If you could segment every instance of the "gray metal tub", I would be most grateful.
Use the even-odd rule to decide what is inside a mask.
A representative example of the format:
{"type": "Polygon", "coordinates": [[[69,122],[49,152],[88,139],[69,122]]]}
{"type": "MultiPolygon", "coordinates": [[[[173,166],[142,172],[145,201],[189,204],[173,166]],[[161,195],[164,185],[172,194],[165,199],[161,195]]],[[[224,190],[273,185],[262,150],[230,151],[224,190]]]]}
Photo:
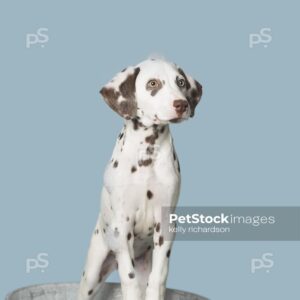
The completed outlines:
{"type": "MultiPolygon", "coordinates": [[[[79,285],[75,283],[57,283],[59,284],[54,284],[36,285],[18,289],[9,294],[6,298],[6,300],[77,300],[77,293],[79,285]]],[[[120,284],[114,283],[104,283],[101,289],[94,297],[95,300],[121,300],[120,284]]],[[[168,288],[166,300],[209,300],[197,295],[186,292],[169,289],[168,288]]]]}

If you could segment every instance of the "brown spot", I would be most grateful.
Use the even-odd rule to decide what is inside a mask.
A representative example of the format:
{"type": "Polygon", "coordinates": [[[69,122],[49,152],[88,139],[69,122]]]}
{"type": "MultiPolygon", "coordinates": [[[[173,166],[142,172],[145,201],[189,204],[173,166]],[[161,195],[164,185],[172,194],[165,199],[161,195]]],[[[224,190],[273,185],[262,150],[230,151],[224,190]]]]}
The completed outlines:
{"type": "Polygon", "coordinates": [[[93,292],[93,290],[89,290],[88,293],[88,295],[91,295],[93,292]]]}
{"type": "Polygon", "coordinates": [[[130,219],[127,215],[126,221],[128,222],[130,219]]]}
{"type": "Polygon", "coordinates": [[[188,80],[186,75],[182,69],[180,68],[178,68],[178,71],[180,75],[184,77],[185,81],[185,87],[188,89],[190,89],[191,86],[189,81],[188,80]]]}
{"type": "Polygon", "coordinates": [[[114,168],[117,168],[118,166],[118,161],[115,161],[113,165],[114,168]]]}
{"type": "Polygon", "coordinates": [[[155,133],[151,135],[146,137],[145,140],[146,142],[152,145],[156,144],[155,143],[155,141],[158,137],[158,133],[155,133]]]}
{"type": "Polygon", "coordinates": [[[152,250],[150,249],[152,248],[150,244],[147,248],[147,251],[152,250]]]}
{"type": "Polygon", "coordinates": [[[124,68],[121,72],[125,72],[127,69],[128,68],[124,68]]]}
{"type": "Polygon", "coordinates": [[[164,241],[164,240],[163,236],[160,236],[159,239],[159,246],[162,246],[164,241]]]}
{"type": "Polygon", "coordinates": [[[160,133],[163,133],[165,129],[165,126],[162,126],[160,130],[160,133]]]}
{"type": "Polygon", "coordinates": [[[148,199],[151,199],[153,197],[153,193],[149,190],[148,189],[147,194],[148,199]]]}
{"type": "Polygon", "coordinates": [[[134,130],[138,130],[139,128],[139,122],[135,117],[133,120],[132,118],[133,126],[134,130]]]}
{"type": "Polygon", "coordinates": [[[120,94],[119,92],[112,88],[109,88],[103,87],[100,91],[101,94],[112,109],[116,110],[117,106],[117,99],[119,98],[120,94]]]}
{"type": "Polygon", "coordinates": [[[152,145],[154,145],[156,140],[157,138],[158,140],[159,134],[158,126],[155,123],[153,126],[153,132],[149,137],[148,135],[145,139],[145,141],[148,143],[152,145]]]}
{"type": "Polygon", "coordinates": [[[82,275],[84,278],[85,274],[85,271],[83,271],[82,275]]]}
{"type": "Polygon", "coordinates": [[[134,165],[131,169],[131,173],[133,173],[137,171],[137,169],[134,165]]]}
{"type": "Polygon", "coordinates": [[[130,279],[131,279],[135,278],[135,274],[132,272],[131,271],[128,275],[130,279]]]}
{"type": "Polygon", "coordinates": [[[103,232],[106,233],[105,227],[104,229],[103,227],[103,232]]]}
{"type": "Polygon", "coordinates": [[[124,133],[120,133],[118,138],[119,138],[120,141],[123,137],[124,135],[124,133]]]}
{"type": "Polygon", "coordinates": [[[198,81],[194,80],[196,87],[191,90],[190,95],[187,99],[189,103],[191,110],[191,117],[193,117],[194,116],[195,108],[199,102],[201,98],[202,94],[202,87],[200,83],[198,81]]]}
{"type": "Polygon", "coordinates": [[[193,88],[191,91],[191,97],[195,99],[196,97],[197,99],[198,94],[197,90],[193,88]]]}
{"type": "Polygon", "coordinates": [[[177,168],[178,166],[178,172],[180,173],[181,172],[180,165],[179,161],[177,159],[177,165],[178,163],[177,168]]]}
{"type": "Polygon", "coordinates": [[[138,164],[141,168],[141,166],[148,166],[152,163],[152,159],[150,158],[145,160],[140,160],[139,159],[138,164]]]}
{"type": "Polygon", "coordinates": [[[130,233],[128,233],[127,238],[128,242],[131,238],[132,234],[130,233]]]}
{"type": "Polygon", "coordinates": [[[151,91],[151,96],[155,96],[159,90],[163,87],[162,82],[158,79],[152,79],[155,80],[157,83],[157,87],[151,87],[151,86],[147,84],[146,89],[149,91],[151,91]]]}
{"type": "Polygon", "coordinates": [[[171,252],[170,248],[167,252],[166,257],[167,255],[167,259],[168,257],[169,259],[171,252]]]}
{"type": "Polygon", "coordinates": [[[134,99],[135,93],[135,82],[138,75],[140,71],[140,68],[135,68],[133,74],[128,75],[126,79],[120,84],[119,89],[121,93],[122,96],[126,99],[134,99]]]}
{"type": "Polygon", "coordinates": [[[174,148],[173,149],[173,158],[175,162],[176,160],[176,154],[174,148]]]}
{"type": "Polygon", "coordinates": [[[154,147],[152,146],[148,146],[146,149],[146,154],[151,155],[154,153],[154,147]]]}
{"type": "Polygon", "coordinates": [[[144,124],[143,123],[139,121],[139,117],[134,118],[132,119],[133,125],[134,130],[138,130],[140,127],[144,127],[144,124]]]}
{"type": "Polygon", "coordinates": [[[123,100],[125,101],[121,101],[118,106],[118,110],[119,114],[127,119],[129,119],[133,117],[136,113],[136,103],[133,101],[135,100],[123,100]]]}
{"type": "Polygon", "coordinates": [[[120,84],[119,89],[121,91],[116,91],[115,89],[110,87],[108,88],[106,87],[102,88],[100,92],[109,106],[120,115],[128,119],[135,117],[137,109],[137,105],[135,99],[135,81],[140,69],[136,68],[132,74],[128,75],[126,79],[120,84]],[[122,94],[123,99],[121,99],[121,103],[118,99],[122,94]]]}
{"type": "Polygon", "coordinates": [[[132,262],[132,266],[135,267],[135,264],[133,259],[130,261],[132,262]]]}
{"type": "Polygon", "coordinates": [[[94,231],[94,235],[95,233],[96,235],[99,233],[99,229],[97,229],[94,231]]]}
{"type": "Polygon", "coordinates": [[[151,91],[151,96],[155,96],[157,93],[162,87],[162,85],[159,86],[159,87],[151,91]]]}
{"type": "Polygon", "coordinates": [[[160,223],[157,223],[156,228],[156,232],[159,232],[160,230],[160,223]]]}

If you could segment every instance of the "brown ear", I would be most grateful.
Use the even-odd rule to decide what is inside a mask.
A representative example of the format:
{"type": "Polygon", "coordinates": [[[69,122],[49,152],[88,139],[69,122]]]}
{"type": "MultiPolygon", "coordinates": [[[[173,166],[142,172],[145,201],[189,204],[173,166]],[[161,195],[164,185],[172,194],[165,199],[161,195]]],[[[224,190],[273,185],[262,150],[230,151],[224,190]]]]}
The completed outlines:
{"type": "Polygon", "coordinates": [[[180,68],[178,68],[178,72],[185,78],[186,82],[186,95],[185,95],[190,105],[191,111],[191,115],[189,116],[193,117],[195,112],[195,109],[197,105],[200,101],[202,94],[202,86],[198,81],[194,79],[190,76],[184,73],[184,71],[180,68]]]}
{"type": "Polygon", "coordinates": [[[202,90],[202,86],[197,80],[190,78],[189,77],[189,81],[192,81],[191,86],[191,90],[190,88],[189,94],[187,98],[190,104],[191,108],[191,117],[193,117],[195,112],[195,109],[198,103],[199,103],[202,96],[203,91],[202,90]]]}
{"type": "Polygon", "coordinates": [[[113,110],[126,119],[131,119],[135,117],[137,110],[137,106],[135,96],[135,85],[136,79],[140,71],[139,67],[135,68],[129,67],[116,75],[113,79],[100,90],[100,92],[106,102],[113,110]]]}

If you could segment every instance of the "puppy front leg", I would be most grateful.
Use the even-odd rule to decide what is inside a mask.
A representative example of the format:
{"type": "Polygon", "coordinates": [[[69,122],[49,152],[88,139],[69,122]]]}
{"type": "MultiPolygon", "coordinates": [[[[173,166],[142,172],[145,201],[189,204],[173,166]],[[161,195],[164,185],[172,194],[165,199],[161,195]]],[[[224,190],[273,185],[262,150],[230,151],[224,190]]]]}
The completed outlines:
{"type": "Polygon", "coordinates": [[[156,226],[154,237],[154,246],[152,260],[153,260],[152,265],[152,270],[149,276],[148,285],[146,292],[146,296],[145,300],[164,300],[165,295],[166,283],[168,273],[170,252],[171,254],[172,241],[166,240],[165,239],[161,232],[160,225],[159,222],[156,226]]]}
{"type": "Polygon", "coordinates": [[[98,221],[91,239],[89,248],[85,268],[81,280],[78,295],[78,300],[86,300],[90,299],[94,296],[96,289],[100,286],[101,282],[100,276],[103,263],[107,256],[108,256],[109,250],[104,240],[102,231],[100,229],[98,221]]]}
{"type": "Polygon", "coordinates": [[[133,257],[131,257],[129,249],[123,248],[118,252],[116,258],[117,258],[119,274],[120,276],[122,291],[123,296],[122,300],[141,300],[141,292],[136,275],[136,273],[134,267],[133,257]]]}

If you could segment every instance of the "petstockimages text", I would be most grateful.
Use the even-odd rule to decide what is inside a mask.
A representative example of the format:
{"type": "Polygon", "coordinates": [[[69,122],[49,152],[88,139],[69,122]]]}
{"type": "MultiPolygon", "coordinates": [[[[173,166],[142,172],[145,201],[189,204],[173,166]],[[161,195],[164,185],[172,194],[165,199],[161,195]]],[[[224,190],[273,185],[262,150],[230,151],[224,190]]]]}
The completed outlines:
{"type": "Polygon", "coordinates": [[[239,216],[231,214],[229,215],[222,213],[218,215],[206,215],[200,214],[194,213],[196,214],[179,215],[174,213],[169,215],[169,223],[177,222],[181,224],[243,224],[252,225],[256,227],[261,225],[270,224],[275,224],[276,220],[275,221],[275,216],[239,216]]]}

